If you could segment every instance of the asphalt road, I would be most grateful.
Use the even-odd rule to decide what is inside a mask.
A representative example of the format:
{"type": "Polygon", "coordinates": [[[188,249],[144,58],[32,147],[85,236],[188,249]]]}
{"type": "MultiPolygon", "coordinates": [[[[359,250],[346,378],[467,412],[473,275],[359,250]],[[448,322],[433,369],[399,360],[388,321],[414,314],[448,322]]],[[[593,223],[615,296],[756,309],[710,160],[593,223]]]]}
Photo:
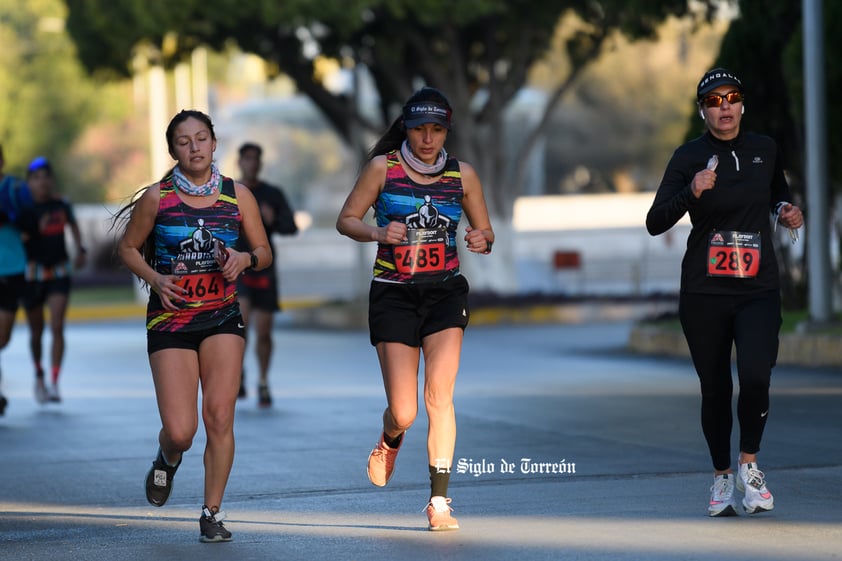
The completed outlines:
{"type": "Polygon", "coordinates": [[[842,426],[839,409],[842,373],[830,369],[778,368],[774,371],[772,406],[760,461],[777,504],[773,513],[712,520],[706,514],[712,472],[700,428],[696,378],[687,360],[634,356],[624,350],[631,324],[624,322],[574,325],[476,326],[467,331],[457,391],[458,440],[450,493],[462,530],[445,533],[427,532],[424,512],[428,489],[423,408],[400,453],[395,476],[385,490],[372,487],[365,476],[365,459],[377,439],[384,398],[376,358],[365,331],[303,329],[281,321],[275,332],[277,351],[272,373],[275,407],[263,411],[256,406],[252,376],[249,399],[239,402],[236,423],[237,453],[223,507],[234,542],[202,545],[198,540],[198,519],[202,496],[202,430],[182,463],[169,504],[159,510],[146,504],[142,482],[154,454],[159,423],[145,351],[145,336],[140,320],[69,324],[61,404],[44,406],[34,403],[26,327],[16,327],[11,345],[2,352],[3,390],[11,403],[0,422],[0,560],[139,560],[388,559],[508,560],[557,559],[608,560],[822,560],[842,557],[842,426]]]}

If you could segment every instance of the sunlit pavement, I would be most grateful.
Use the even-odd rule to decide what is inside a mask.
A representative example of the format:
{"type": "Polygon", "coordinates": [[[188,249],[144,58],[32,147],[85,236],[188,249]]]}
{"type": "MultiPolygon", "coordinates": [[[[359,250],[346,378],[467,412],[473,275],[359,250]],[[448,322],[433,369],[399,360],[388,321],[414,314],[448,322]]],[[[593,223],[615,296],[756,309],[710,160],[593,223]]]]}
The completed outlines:
{"type": "Polygon", "coordinates": [[[395,476],[385,490],[370,486],[365,475],[365,459],[377,439],[384,399],[376,358],[366,332],[302,329],[281,320],[275,332],[276,355],[272,373],[275,407],[265,411],[256,406],[253,358],[247,363],[248,399],[239,402],[236,424],[237,454],[223,507],[234,542],[209,545],[198,542],[198,519],[202,496],[202,431],[183,461],[170,502],[160,510],[146,504],[142,482],[155,452],[159,423],[145,351],[145,333],[139,320],[70,324],[61,405],[35,404],[26,328],[16,327],[10,347],[2,352],[3,389],[11,404],[0,421],[0,560],[364,559],[520,560],[525,559],[734,559],[789,560],[838,559],[842,550],[842,427],[839,404],[842,393],[842,373],[832,370],[781,368],[774,370],[772,407],[760,458],[777,506],[772,513],[714,520],[705,516],[712,474],[698,421],[697,381],[688,361],[635,356],[623,351],[631,325],[625,322],[578,325],[478,326],[468,329],[457,387],[458,440],[450,493],[462,530],[444,533],[427,532],[424,508],[428,491],[423,407],[400,452],[395,476]]]}

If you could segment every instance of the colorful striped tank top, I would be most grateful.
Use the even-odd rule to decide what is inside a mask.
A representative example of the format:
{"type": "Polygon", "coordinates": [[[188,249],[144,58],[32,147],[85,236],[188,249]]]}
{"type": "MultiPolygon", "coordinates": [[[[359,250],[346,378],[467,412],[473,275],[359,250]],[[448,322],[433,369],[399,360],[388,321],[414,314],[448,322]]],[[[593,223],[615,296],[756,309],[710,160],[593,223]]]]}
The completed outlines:
{"type": "Polygon", "coordinates": [[[180,285],[188,291],[179,311],[171,312],[164,309],[157,293],[151,290],[147,310],[147,329],[167,332],[204,330],[217,326],[240,314],[235,282],[226,282],[214,257],[214,249],[221,241],[227,247],[235,247],[239,239],[241,220],[233,179],[222,177],[219,199],[208,208],[194,208],[184,203],[177,194],[170,175],[160,183],[160,201],[153,233],[155,248],[155,268],[158,273],[178,275],[180,285]]]}
{"type": "Polygon", "coordinates": [[[455,158],[448,159],[442,176],[437,182],[427,185],[416,183],[406,173],[397,156],[397,151],[386,153],[387,167],[385,184],[374,205],[376,223],[379,228],[393,221],[404,222],[408,227],[406,243],[397,245],[379,244],[373,270],[374,280],[410,284],[443,281],[460,274],[456,240],[458,225],[462,215],[462,184],[459,163],[455,158]]]}

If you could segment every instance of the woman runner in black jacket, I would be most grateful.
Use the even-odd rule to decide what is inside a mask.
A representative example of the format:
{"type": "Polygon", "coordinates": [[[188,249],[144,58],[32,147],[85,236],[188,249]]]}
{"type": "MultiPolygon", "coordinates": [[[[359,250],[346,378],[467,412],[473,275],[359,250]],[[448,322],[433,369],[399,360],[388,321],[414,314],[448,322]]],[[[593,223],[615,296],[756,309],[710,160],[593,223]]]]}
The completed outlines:
{"type": "Polygon", "coordinates": [[[777,358],[781,313],[778,269],[773,248],[773,234],[778,223],[789,229],[794,242],[803,220],[800,209],[789,202],[791,198],[776,144],[770,137],[740,131],[744,97],[742,82],[731,72],[719,67],[705,73],[697,87],[698,110],[708,129],[703,135],[679,147],[670,160],[646,220],[650,235],[662,234],[689,212],[692,224],[682,265],[679,311],[680,320],[700,382],[702,427],[715,469],[708,512],[710,516],[736,515],[735,489],[746,492],[741,503],[748,514],[771,510],[775,504],[756,459],[768,414],[771,371],[777,358]],[[740,430],[740,446],[736,478],[731,463],[732,396],[731,345],[735,344],[739,389],[737,412],[740,430]]]}

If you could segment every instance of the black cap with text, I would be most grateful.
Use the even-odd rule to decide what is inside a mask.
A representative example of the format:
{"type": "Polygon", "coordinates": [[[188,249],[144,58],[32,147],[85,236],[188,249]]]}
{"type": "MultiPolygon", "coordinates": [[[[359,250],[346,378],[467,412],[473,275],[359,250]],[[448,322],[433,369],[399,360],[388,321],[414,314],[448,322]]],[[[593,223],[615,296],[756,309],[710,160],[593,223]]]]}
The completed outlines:
{"type": "Polygon", "coordinates": [[[440,103],[424,101],[418,101],[405,105],[402,112],[403,114],[404,125],[407,129],[416,127],[426,123],[436,123],[448,129],[451,129],[451,110],[446,106],[440,103]]]}
{"type": "Polygon", "coordinates": [[[720,67],[709,70],[701,79],[697,87],[697,99],[700,100],[709,93],[720,86],[727,85],[731,85],[736,86],[739,91],[743,92],[742,84],[738,77],[732,72],[726,69],[720,67]]]}

